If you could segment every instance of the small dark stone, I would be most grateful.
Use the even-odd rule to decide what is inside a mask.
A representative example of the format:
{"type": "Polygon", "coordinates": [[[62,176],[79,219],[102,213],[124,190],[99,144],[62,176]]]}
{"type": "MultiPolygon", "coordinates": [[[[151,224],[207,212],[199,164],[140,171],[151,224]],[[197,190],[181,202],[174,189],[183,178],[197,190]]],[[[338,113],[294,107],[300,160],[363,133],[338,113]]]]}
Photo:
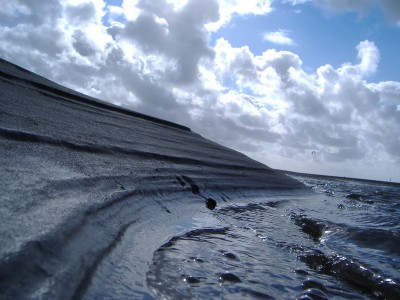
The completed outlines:
{"type": "Polygon", "coordinates": [[[223,273],[218,275],[220,275],[220,277],[219,277],[221,281],[234,282],[236,283],[241,282],[240,278],[237,276],[231,273],[223,273]]]}
{"type": "Polygon", "coordinates": [[[341,209],[345,209],[346,208],[343,204],[339,204],[338,203],[337,208],[341,209]]]}
{"type": "Polygon", "coordinates": [[[213,198],[208,198],[206,202],[206,205],[208,209],[212,210],[216,208],[217,204],[216,200],[212,199],[213,198]]]}

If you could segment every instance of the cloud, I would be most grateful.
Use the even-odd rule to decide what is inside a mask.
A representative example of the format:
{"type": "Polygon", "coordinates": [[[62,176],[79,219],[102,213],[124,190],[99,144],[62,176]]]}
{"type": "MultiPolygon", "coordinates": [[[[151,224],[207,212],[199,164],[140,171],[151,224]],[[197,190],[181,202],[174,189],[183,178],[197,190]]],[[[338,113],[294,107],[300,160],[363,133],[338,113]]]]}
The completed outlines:
{"type": "MultiPolygon", "coordinates": [[[[360,172],[373,168],[379,176],[395,176],[400,163],[400,141],[398,135],[400,131],[400,82],[367,83],[367,79],[379,68],[380,51],[372,41],[362,41],[354,47],[359,61],[355,64],[345,63],[336,69],[329,64],[320,67],[314,72],[307,70],[297,53],[269,49],[256,56],[248,46],[234,47],[225,38],[218,39],[214,46],[210,46],[211,32],[224,25],[235,15],[268,14],[271,9],[270,1],[247,1],[248,7],[240,1],[164,0],[124,0],[121,6],[109,6],[103,0],[24,1],[10,1],[0,7],[0,56],[77,90],[138,111],[187,125],[204,136],[243,152],[274,167],[313,172],[360,172]]],[[[286,32],[280,30],[281,36],[289,38],[286,32]]]]}
{"type": "Polygon", "coordinates": [[[272,11],[272,0],[249,0],[245,1],[241,0],[230,0],[228,1],[218,1],[220,9],[220,17],[218,21],[212,23],[207,25],[207,29],[211,31],[216,31],[223,26],[229,23],[232,17],[236,16],[257,15],[266,15],[272,11]]]}
{"type": "Polygon", "coordinates": [[[268,32],[263,35],[264,40],[277,44],[282,45],[286,45],[291,46],[295,45],[294,41],[288,36],[288,32],[286,31],[281,30],[273,32],[268,32]]]}
{"type": "Polygon", "coordinates": [[[379,62],[380,58],[379,50],[378,49],[373,42],[367,40],[358,44],[357,48],[358,52],[358,57],[360,61],[359,67],[361,72],[365,75],[371,75],[375,73],[378,67],[379,62]]]}
{"type": "Polygon", "coordinates": [[[382,0],[380,3],[381,6],[383,10],[386,14],[391,22],[393,22],[399,26],[400,26],[400,2],[395,0],[382,0]]]}
{"type": "MultiPolygon", "coordinates": [[[[315,150],[318,154],[318,160],[327,164],[339,164],[346,168],[343,164],[347,161],[368,163],[372,154],[380,158],[398,162],[399,148],[399,140],[393,130],[400,130],[397,106],[400,101],[399,83],[389,82],[369,85],[364,79],[375,72],[379,62],[379,51],[373,42],[363,40],[357,46],[359,62],[355,64],[346,63],[336,69],[329,65],[322,66],[314,73],[309,73],[304,70],[300,58],[292,52],[284,51],[268,50],[258,56],[253,55],[247,47],[234,48],[226,40],[218,40],[216,46],[216,54],[217,68],[222,77],[235,75],[233,80],[239,93],[235,97],[252,95],[252,101],[245,101],[241,103],[242,112],[254,110],[254,115],[260,115],[260,127],[268,128],[269,132],[275,134],[273,139],[262,138],[252,135],[252,144],[258,146],[258,153],[253,149],[253,156],[261,158],[262,149],[270,149],[270,142],[275,142],[273,149],[288,161],[294,157],[304,160],[315,150]],[[384,134],[382,124],[389,127],[390,133],[384,134]]],[[[237,115],[231,118],[238,119],[237,115]]],[[[268,151],[264,150],[267,156],[268,151]]]]}

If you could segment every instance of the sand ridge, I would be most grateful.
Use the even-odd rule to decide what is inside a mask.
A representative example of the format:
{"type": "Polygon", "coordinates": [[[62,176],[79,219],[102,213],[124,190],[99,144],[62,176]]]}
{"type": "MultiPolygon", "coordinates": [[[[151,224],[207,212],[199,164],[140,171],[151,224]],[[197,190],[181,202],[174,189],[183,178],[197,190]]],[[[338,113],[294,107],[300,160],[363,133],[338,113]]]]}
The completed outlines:
{"type": "MultiPolygon", "coordinates": [[[[3,60],[0,61],[0,159],[2,168],[0,174],[0,234],[2,246],[0,250],[0,294],[2,299],[71,298],[84,298],[89,287],[102,288],[92,284],[99,269],[107,273],[107,260],[123,240],[138,244],[130,250],[138,263],[137,277],[143,276],[152,253],[173,234],[177,223],[182,224],[199,215],[211,213],[211,208],[256,197],[277,197],[308,192],[303,185],[281,173],[253,160],[238,152],[219,145],[200,136],[184,126],[128,110],[75,92],[3,60]]],[[[136,290],[146,293],[146,286],[139,284],[144,278],[138,278],[136,290]]]]}

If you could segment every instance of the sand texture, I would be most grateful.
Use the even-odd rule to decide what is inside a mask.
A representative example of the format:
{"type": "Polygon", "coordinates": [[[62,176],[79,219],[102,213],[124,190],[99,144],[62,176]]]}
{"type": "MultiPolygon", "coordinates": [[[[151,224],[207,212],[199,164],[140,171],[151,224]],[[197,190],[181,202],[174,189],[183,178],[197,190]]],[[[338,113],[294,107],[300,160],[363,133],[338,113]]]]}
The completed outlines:
{"type": "Polygon", "coordinates": [[[204,138],[183,126],[120,108],[75,92],[0,59],[0,299],[56,299],[89,298],[106,287],[102,283],[112,269],[112,263],[118,263],[118,257],[129,254],[134,266],[128,274],[131,278],[131,296],[147,295],[144,276],[154,251],[170,237],[197,218],[207,218],[207,214],[212,214],[212,208],[260,197],[281,197],[306,192],[303,185],[287,176],[241,154],[204,138]]]}

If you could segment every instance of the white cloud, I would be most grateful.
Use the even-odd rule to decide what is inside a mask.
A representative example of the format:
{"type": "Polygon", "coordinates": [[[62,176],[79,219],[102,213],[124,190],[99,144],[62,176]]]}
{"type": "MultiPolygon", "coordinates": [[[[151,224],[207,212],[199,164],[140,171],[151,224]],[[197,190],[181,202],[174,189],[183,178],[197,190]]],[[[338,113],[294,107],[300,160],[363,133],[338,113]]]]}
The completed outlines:
{"type": "Polygon", "coordinates": [[[220,17],[219,20],[210,24],[207,24],[207,29],[211,31],[217,31],[221,27],[229,23],[232,17],[236,16],[255,15],[266,15],[272,11],[272,5],[271,7],[272,0],[245,0],[247,1],[239,0],[218,0],[220,17]]]}
{"type": "Polygon", "coordinates": [[[400,82],[367,83],[366,79],[378,69],[380,52],[372,41],[363,41],[356,46],[359,62],[355,64],[344,64],[338,68],[326,64],[314,72],[306,70],[300,57],[292,52],[269,49],[257,56],[247,46],[233,47],[226,39],[219,39],[213,48],[210,44],[210,23],[221,26],[236,14],[267,14],[271,10],[270,1],[245,2],[248,6],[238,1],[212,1],[194,0],[182,1],[162,0],[154,1],[124,0],[122,7],[108,6],[102,1],[37,1],[19,0],[0,7],[0,56],[80,91],[139,111],[184,124],[207,137],[248,154],[272,166],[311,172],[361,172],[373,167],[377,176],[389,176],[395,178],[400,164],[400,117],[398,108],[400,104],[400,82]],[[311,156],[313,150],[318,154],[311,156]]]}
{"type": "Polygon", "coordinates": [[[295,45],[294,41],[288,36],[288,32],[283,30],[279,30],[279,31],[272,32],[268,32],[264,34],[263,39],[264,37],[264,40],[277,44],[282,45],[286,45],[291,46],[295,45]]]}
{"type": "Polygon", "coordinates": [[[122,13],[126,20],[131,21],[135,20],[140,14],[140,10],[137,6],[137,5],[139,2],[139,0],[122,0],[121,10],[120,9],[113,8],[114,12],[117,14],[121,13],[121,11],[122,9],[122,13]]]}
{"type": "MultiPolygon", "coordinates": [[[[249,111],[248,106],[258,112],[262,121],[260,127],[267,128],[270,133],[269,138],[255,133],[251,134],[252,140],[247,142],[255,146],[246,152],[258,158],[270,155],[285,156],[280,165],[268,160],[273,166],[291,168],[293,159],[305,161],[309,171],[322,172],[319,164],[323,163],[330,168],[339,170],[338,166],[344,170],[348,170],[348,161],[358,165],[355,169],[363,169],[366,164],[373,165],[379,170],[379,163],[386,166],[383,161],[390,161],[397,165],[400,161],[399,140],[393,130],[400,130],[400,119],[396,105],[400,103],[400,83],[389,82],[376,84],[367,84],[365,78],[375,72],[379,61],[379,51],[371,41],[362,41],[357,45],[359,64],[345,64],[336,70],[330,65],[321,66],[315,73],[307,73],[302,67],[302,62],[298,56],[288,51],[267,50],[260,56],[253,55],[247,47],[234,48],[223,40],[219,40],[216,45],[217,63],[222,55],[221,63],[216,64],[218,70],[227,76],[232,76],[239,94],[228,94],[230,99],[241,97],[246,100],[246,95],[252,95],[251,101],[236,102],[234,115],[229,105],[230,114],[223,117],[238,120],[238,107],[242,107],[242,115],[249,111]],[[318,153],[318,159],[309,157],[313,150],[318,153]],[[260,86],[269,86],[264,93],[260,86]],[[383,126],[389,127],[387,135],[383,126]],[[269,143],[275,140],[274,147],[269,143]]],[[[381,171],[382,176],[389,171],[381,171]]],[[[239,142],[235,147],[242,147],[239,142]]]]}
{"type": "Polygon", "coordinates": [[[375,73],[378,67],[380,56],[378,48],[376,47],[374,43],[366,40],[358,44],[357,48],[358,52],[358,57],[360,61],[359,67],[361,72],[365,75],[370,75],[375,73]]]}

